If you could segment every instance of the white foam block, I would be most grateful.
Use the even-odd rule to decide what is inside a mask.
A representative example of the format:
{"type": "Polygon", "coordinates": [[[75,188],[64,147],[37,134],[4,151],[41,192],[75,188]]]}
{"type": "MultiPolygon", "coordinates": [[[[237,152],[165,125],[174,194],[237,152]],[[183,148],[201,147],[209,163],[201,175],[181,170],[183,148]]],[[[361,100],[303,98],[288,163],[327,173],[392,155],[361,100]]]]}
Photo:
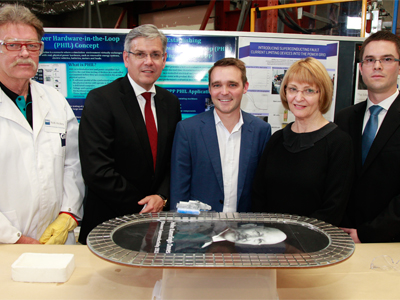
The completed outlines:
{"type": "Polygon", "coordinates": [[[12,278],[14,281],[31,282],[66,282],[72,274],[75,268],[74,254],[63,254],[33,253],[23,253],[12,265],[12,278]]]}

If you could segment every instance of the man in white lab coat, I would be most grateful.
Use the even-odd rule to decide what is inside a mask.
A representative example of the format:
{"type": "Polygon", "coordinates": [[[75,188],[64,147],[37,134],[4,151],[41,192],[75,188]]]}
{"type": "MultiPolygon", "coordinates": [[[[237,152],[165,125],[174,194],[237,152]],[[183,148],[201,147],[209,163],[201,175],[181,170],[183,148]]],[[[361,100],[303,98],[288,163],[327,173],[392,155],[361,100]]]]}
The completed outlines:
{"type": "Polygon", "coordinates": [[[27,8],[17,5],[5,5],[0,10],[0,243],[53,244],[75,243],[73,231],[82,215],[82,204],[84,189],[78,151],[78,123],[71,108],[64,97],[54,89],[31,80],[37,71],[39,56],[43,51],[42,37],[44,33],[42,23],[27,8]]]}

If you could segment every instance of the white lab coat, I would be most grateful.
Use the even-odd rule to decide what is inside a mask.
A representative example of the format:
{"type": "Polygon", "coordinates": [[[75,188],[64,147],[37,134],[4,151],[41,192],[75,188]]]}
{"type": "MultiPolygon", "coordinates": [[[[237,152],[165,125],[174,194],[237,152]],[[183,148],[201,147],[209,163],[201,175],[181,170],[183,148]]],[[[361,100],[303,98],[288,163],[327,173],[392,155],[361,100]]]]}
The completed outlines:
{"type": "MultiPolygon", "coordinates": [[[[39,239],[49,224],[55,220],[61,211],[69,212],[81,219],[83,213],[82,204],[84,193],[84,184],[82,179],[78,148],[78,123],[72,110],[65,98],[56,90],[31,80],[33,130],[19,109],[0,88],[0,243],[15,243],[22,234],[33,238],[39,239]],[[64,138],[65,146],[61,145],[64,138]]],[[[69,232],[67,244],[75,243],[73,232],[69,232]]]]}

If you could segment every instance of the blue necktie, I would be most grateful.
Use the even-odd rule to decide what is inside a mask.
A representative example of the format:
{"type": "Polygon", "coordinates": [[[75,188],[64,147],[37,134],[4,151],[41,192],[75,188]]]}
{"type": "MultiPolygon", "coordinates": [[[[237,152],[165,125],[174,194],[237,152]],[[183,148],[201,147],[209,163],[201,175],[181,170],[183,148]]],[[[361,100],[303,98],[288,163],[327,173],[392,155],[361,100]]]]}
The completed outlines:
{"type": "Polygon", "coordinates": [[[366,125],[362,138],[362,164],[364,164],[366,158],[374,139],[377,131],[378,125],[378,116],[380,112],[383,108],[378,105],[374,105],[369,108],[370,113],[370,117],[366,125]]]}

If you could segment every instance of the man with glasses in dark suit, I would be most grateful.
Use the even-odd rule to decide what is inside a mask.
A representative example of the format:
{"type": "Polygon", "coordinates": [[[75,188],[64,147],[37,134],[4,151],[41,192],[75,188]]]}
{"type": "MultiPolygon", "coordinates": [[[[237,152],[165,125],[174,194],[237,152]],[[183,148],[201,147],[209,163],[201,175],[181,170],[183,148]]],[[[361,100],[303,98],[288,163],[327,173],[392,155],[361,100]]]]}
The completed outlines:
{"type": "Polygon", "coordinates": [[[131,30],[126,37],[124,47],[123,58],[129,74],[105,86],[92,90],[87,96],[81,119],[79,137],[83,176],[88,189],[79,241],[86,244],[86,238],[90,231],[99,224],[107,220],[128,214],[154,212],[163,210],[169,196],[171,150],[176,124],[181,120],[180,105],[178,98],[166,90],[154,85],[165,66],[167,55],[166,51],[167,37],[153,25],[142,25],[131,30]]]}
{"type": "Polygon", "coordinates": [[[395,35],[387,31],[381,31],[372,35],[364,41],[360,54],[361,61],[360,70],[364,82],[368,89],[368,100],[340,111],[337,115],[335,121],[340,128],[351,135],[353,140],[356,174],[349,205],[343,225],[343,230],[349,234],[355,242],[400,242],[400,98],[397,86],[397,80],[400,70],[400,39],[395,35]]]}

